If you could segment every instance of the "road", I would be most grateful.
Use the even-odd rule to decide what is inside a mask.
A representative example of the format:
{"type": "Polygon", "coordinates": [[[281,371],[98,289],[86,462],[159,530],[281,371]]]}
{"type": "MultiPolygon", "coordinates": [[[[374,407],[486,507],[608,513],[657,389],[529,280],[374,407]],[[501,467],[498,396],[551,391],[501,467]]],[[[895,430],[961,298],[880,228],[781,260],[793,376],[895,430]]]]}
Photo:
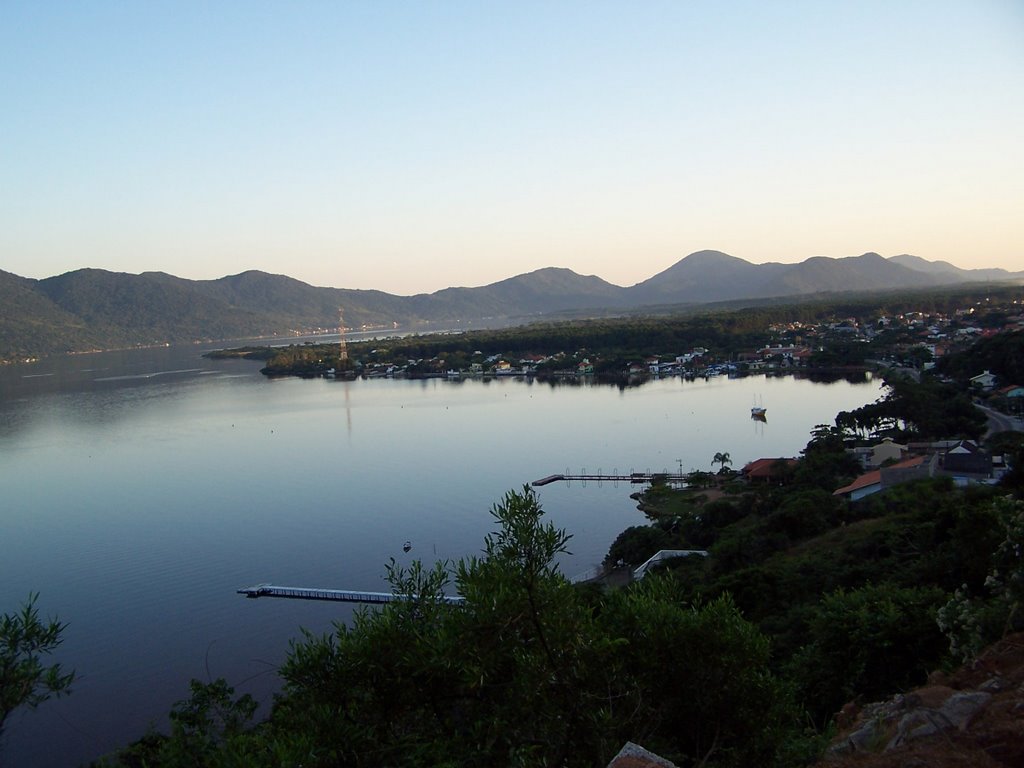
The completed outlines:
{"type": "Polygon", "coordinates": [[[975,404],[986,416],[988,421],[988,428],[986,432],[986,437],[990,436],[995,433],[1003,431],[1024,431],[1024,422],[1020,419],[1015,418],[981,405],[975,404]]]}

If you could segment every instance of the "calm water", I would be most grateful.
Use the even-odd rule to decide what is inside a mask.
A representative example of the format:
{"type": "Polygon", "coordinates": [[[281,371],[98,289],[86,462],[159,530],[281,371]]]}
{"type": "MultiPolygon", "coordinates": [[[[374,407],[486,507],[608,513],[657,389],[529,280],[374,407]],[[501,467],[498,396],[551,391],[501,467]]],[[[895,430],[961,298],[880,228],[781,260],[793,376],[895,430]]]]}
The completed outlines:
{"type": "MultiPolygon", "coordinates": [[[[812,426],[878,397],[879,382],[818,384],[792,378],[665,380],[623,390],[607,386],[556,386],[518,381],[389,381],[266,380],[253,362],[203,360],[198,347],[77,356],[0,369],[0,611],[13,611],[30,592],[40,592],[40,610],[70,623],[58,658],[80,674],[72,696],[9,719],[2,757],[15,766],[75,766],[164,724],[170,705],[187,695],[188,679],[221,677],[265,702],[278,682],[274,671],[301,626],[319,632],[351,617],[353,608],[339,604],[245,599],[234,590],[259,582],[385,591],[384,563],[453,558],[478,553],[492,522],[488,511],[504,492],[558,471],[710,469],[714,452],[729,451],[736,467],[759,456],[795,455],[806,443],[812,426]],[[768,408],[768,423],[752,422],[748,412],[756,397],[768,408]]],[[[561,569],[572,576],[599,562],[620,530],[644,521],[624,484],[546,485],[538,494],[551,519],[575,536],[561,569]]]]}

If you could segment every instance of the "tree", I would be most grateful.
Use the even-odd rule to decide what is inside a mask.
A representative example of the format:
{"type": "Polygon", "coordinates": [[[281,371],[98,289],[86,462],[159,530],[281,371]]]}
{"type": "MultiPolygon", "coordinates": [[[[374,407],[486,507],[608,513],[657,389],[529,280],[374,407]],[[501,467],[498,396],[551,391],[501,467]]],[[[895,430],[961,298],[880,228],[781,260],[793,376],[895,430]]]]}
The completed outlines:
{"type": "Polygon", "coordinates": [[[688,486],[692,488],[705,488],[714,485],[714,476],[709,472],[705,472],[698,470],[694,470],[687,474],[685,478],[688,486]]]}
{"type": "Polygon", "coordinates": [[[31,594],[18,612],[4,615],[0,619],[0,735],[7,718],[13,711],[23,705],[33,709],[53,697],[59,697],[68,693],[75,676],[74,672],[64,672],[60,664],[44,665],[43,658],[53,652],[62,642],[61,636],[67,625],[55,619],[42,622],[35,604],[38,594],[31,594]]]}
{"type": "Polygon", "coordinates": [[[900,377],[886,378],[888,393],[876,402],[848,412],[841,412],[835,419],[840,428],[887,434],[895,437],[942,438],[956,437],[976,439],[985,431],[986,421],[983,413],[975,408],[969,397],[952,386],[928,377],[919,382],[900,377]]]}
{"type": "Polygon", "coordinates": [[[621,533],[612,544],[605,559],[606,564],[613,565],[621,561],[634,568],[638,566],[660,550],[670,548],[673,543],[672,536],[662,528],[655,525],[632,526],[621,533]]]}
{"type": "MultiPolygon", "coordinates": [[[[203,742],[203,765],[414,766],[604,766],[626,740],[640,741],[681,764],[717,766],[772,765],[797,717],[787,690],[769,669],[769,641],[725,598],[706,603],[685,603],[674,583],[652,575],[634,589],[608,594],[576,588],[558,570],[556,558],[565,552],[570,536],[545,521],[535,493],[528,488],[508,494],[491,510],[499,529],[485,538],[483,555],[456,563],[388,569],[393,591],[411,598],[357,613],[354,621],[321,638],[310,634],[293,647],[281,672],[285,684],[268,722],[243,732],[218,731],[223,741],[203,742]],[[453,605],[441,600],[452,579],[465,602],[453,605]]],[[[231,702],[222,689],[214,701],[219,707],[231,702]]],[[[174,762],[148,761],[150,768],[166,768],[174,762]]]]}
{"type": "Polygon", "coordinates": [[[569,535],[545,521],[534,491],[510,492],[491,510],[499,529],[486,537],[482,556],[432,566],[387,567],[392,590],[407,598],[358,612],[350,625],[337,624],[335,632],[295,643],[280,673],[284,683],[268,721],[249,729],[252,704],[245,696],[236,702],[222,680],[210,686],[193,685],[193,698],[172,712],[173,732],[166,742],[130,755],[122,753],[112,765],[157,768],[309,766],[448,766],[528,768],[605,765],[627,740],[639,742],[680,765],[724,768],[780,765],[800,719],[789,688],[770,669],[770,640],[743,617],[728,596],[705,602],[685,598],[681,583],[654,573],[631,588],[606,593],[573,585],[558,571],[557,558],[568,550],[569,535]],[[464,600],[454,605],[443,599],[452,581],[464,600]]]}
{"type": "Polygon", "coordinates": [[[723,471],[726,464],[731,464],[732,462],[729,452],[716,452],[712,460],[712,466],[719,463],[723,471]]]}
{"type": "Polygon", "coordinates": [[[873,701],[891,692],[922,684],[928,672],[943,657],[946,641],[935,621],[935,613],[944,596],[943,590],[930,586],[902,587],[891,584],[868,585],[849,591],[839,589],[825,595],[809,617],[807,633],[808,642],[791,660],[789,668],[812,714],[824,723],[846,702],[860,695],[873,701]]]}

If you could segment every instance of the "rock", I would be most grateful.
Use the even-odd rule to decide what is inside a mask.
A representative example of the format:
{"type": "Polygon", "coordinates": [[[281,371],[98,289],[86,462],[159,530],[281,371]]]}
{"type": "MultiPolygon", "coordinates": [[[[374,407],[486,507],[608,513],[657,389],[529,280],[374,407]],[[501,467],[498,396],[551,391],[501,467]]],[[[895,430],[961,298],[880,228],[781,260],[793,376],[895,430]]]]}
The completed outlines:
{"type": "Polygon", "coordinates": [[[958,693],[949,698],[939,711],[950,723],[954,727],[962,731],[966,729],[975,716],[988,705],[992,698],[992,694],[981,691],[958,693]]]}
{"type": "Polygon", "coordinates": [[[984,691],[957,693],[949,696],[939,708],[919,707],[907,713],[898,724],[896,733],[884,750],[888,751],[914,740],[934,735],[943,731],[955,728],[963,732],[970,723],[991,701],[992,695],[984,691]]]}
{"type": "Polygon", "coordinates": [[[997,675],[997,676],[990,678],[979,686],[979,690],[991,693],[997,693],[1007,689],[1009,687],[1005,679],[997,675]]]}
{"type": "Polygon", "coordinates": [[[869,720],[858,730],[853,732],[847,737],[844,751],[851,752],[863,752],[872,751],[877,747],[880,736],[881,725],[879,721],[875,720],[869,720]]]}
{"type": "Polygon", "coordinates": [[[923,708],[907,713],[899,722],[896,734],[886,746],[885,751],[889,751],[903,744],[913,740],[941,732],[949,724],[938,713],[933,710],[923,708]]]}
{"type": "Polygon", "coordinates": [[[1005,637],[985,651],[985,663],[967,664],[950,673],[933,672],[925,686],[887,700],[863,705],[858,718],[856,710],[846,712],[857,719],[837,735],[818,768],[852,768],[859,765],[883,768],[1024,768],[1024,632],[1005,637]]]}

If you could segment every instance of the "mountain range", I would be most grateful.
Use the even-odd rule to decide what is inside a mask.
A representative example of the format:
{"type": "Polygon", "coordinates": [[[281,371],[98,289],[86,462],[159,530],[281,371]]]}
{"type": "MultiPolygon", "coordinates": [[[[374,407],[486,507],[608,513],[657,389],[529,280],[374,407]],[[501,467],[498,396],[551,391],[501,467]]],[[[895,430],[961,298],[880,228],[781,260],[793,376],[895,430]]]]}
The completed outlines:
{"type": "Polygon", "coordinates": [[[718,251],[706,250],[690,254],[666,270],[630,287],[622,287],[563,268],[545,268],[480,287],[449,288],[429,294],[399,296],[379,291],[317,287],[286,276],[250,271],[213,280],[189,280],[160,272],[132,274],[86,268],[37,281],[0,270],[0,361],[85,350],[287,334],[337,326],[339,307],[348,327],[412,328],[464,323],[466,327],[515,323],[566,312],[599,314],[641,310],[645,307],[806,296],[810,294],[916,289],[964,283],[1024,280],[1024,273],[995,269],[961,269],[949,263],[905,255],[885,258],[873,252],[846,258],[813,257],[796,264],[754,264],[718,251]]]}

